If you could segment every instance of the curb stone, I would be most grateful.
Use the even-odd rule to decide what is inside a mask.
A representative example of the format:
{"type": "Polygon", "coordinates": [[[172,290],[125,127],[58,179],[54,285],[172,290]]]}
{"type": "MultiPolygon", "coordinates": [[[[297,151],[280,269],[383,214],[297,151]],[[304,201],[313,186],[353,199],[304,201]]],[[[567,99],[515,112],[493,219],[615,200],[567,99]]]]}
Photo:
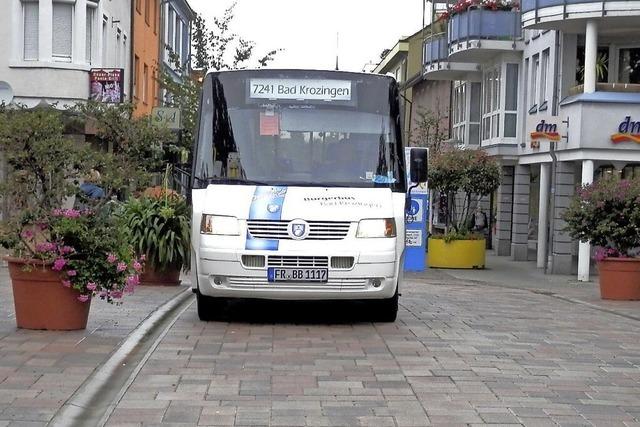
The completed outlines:
{"type": "Polygon", "coordinates": [[[76,426],[103,426],[126,390],[150,355],[180,315],[193,303],[191,287],[188,287],[149,315],[125,340],[98,369],[91,374],[55,415],[48,425],[69,427],[76,426]]]}

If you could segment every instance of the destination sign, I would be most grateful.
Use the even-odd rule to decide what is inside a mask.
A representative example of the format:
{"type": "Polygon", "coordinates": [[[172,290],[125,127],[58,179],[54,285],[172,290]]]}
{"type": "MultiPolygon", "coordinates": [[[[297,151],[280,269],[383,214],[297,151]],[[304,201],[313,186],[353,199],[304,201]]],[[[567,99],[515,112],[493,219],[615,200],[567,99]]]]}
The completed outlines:
{"type": "Polygon", "coordinates": [[[249,86],[250,94],[250,98],[267,99],[306,100],[343,101],[350,101],[352,98],[352,82],[347,80],[329,80],[307,79],[250,79],[249,86]]]}

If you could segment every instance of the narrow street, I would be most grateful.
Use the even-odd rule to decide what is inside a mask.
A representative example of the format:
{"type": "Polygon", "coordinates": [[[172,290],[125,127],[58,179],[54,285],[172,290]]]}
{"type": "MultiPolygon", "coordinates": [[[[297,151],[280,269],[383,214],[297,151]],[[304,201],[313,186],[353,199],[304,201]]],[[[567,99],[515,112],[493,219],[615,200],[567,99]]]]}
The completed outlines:
{"type": "Polygon", "coordinates": [[[331,426],[374,425],[400,426],[502,424],[533,426],[559,425],[640,426],[640,322],[585,305],[531,291],[472,283],[461,280],[411,280],[404,289],[398,322],[391,324],[367,323],[352,305],[339,312],[330,305],[238,304],[224,322],[199,322],[193,303],[173,325],[132,383],[109,418],[108,426],[169,425],[242,425],[331,426]]]}

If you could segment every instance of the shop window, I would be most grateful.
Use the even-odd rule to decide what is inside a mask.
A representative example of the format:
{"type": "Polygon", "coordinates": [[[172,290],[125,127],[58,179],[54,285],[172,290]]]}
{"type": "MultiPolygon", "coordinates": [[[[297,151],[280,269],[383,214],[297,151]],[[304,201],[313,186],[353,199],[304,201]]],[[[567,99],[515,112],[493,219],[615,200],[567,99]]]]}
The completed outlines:
{"type": "Polygon", "coordinates": [[[640,47],[635,47],[631,48],[625,48],[619,49],[619,55],[618,82],[625,83],[640,84],[640,47]]]}
{"type": "Polygon", "coordinates": [[[23,56],[24,60],[39,60],[39,6],[38,2],[25,2],[22,3],[23,13],[23,26],[24,32],[23,45],[24,43],[23,56]]]}
{"type": "Polygon", "coordinates": [[[625,179],[629,179],[640,178],[640,164],[632,164],[624,167],[622,173],[622,178],[625,179]]]}
{"type": "Polygon", "coordinates": [[[52,54],[55,60],[70,61],[72,54],[73,26],[73,15],[74,5],[69,3],[54,2],[52,12],[52,54]]]}

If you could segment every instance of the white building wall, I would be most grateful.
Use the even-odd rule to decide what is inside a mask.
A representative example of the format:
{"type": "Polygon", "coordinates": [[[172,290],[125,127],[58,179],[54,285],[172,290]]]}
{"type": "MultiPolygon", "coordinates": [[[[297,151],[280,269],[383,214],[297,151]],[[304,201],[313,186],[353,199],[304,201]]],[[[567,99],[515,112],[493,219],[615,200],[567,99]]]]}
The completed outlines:
{"type": "Polygon", "coordinates": [[[118,67],[125,68],[125,96],[129,93],[128,72],[130,60],[131,38],[131,0],[116,0],[102,1],[94,3],[89,0],[64,0],[73,5],[72,24],[72,42],[71,59],[64,61],[52,57],[53,17],[53,2],[59,0],[39,0],[38,15],[38,60],[24,60],[23,0],[2,0],[8,4],[0,15],[0,59],[0,80],[10,84],[14,97],[13,102],[33,107],[41,103],[56,104],[59,109],[89,97],[89,70],[93,67],[118,67]],[[94,60],[90,63],[86,57],[86,5],[95,5],[94,26],[92,50],[94,60]],[[121,31],[120,59],[115,58],[117,29],[121,31]],[[106,55],[101,54],[104,44],[102,26],[103,16],[107,23],[105,30],[107,50],[106,55]],[[126,47],[123,41],[126,36],[126,47]]]}

